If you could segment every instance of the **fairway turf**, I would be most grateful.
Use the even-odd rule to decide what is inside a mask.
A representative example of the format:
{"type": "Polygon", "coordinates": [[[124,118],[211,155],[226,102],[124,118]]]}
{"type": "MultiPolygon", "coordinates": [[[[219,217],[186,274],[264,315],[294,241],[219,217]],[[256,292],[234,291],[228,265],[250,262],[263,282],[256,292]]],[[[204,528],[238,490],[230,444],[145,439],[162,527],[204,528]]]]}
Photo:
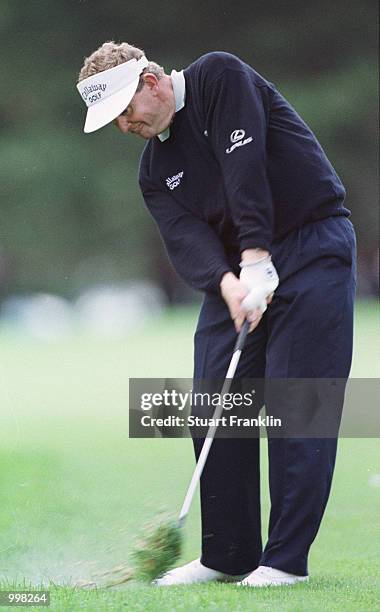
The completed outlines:
{"type": "MultiPolygon", "coordinates": [[[[86,589],[72,587],[79,579],[102,583],[101,575],[115,566],[125,566],[135,537],[145,522],[152,520],[160,510],[179,511],[194,466],[191,441],[187,439],[149,440],[128,440],[127,420],[128,377],[192,377],[192,339],[196,310],[167,313],[126,339],[109,341],[79,336],[56,343],[44,343],[20,337],[3,330],[0,334],[0,394],[1,416],[0,441],[0,588],[7,589],[29,585],[50,585],[53,610],[143,610],[147,611],[204,610],[288,610],[293,612],[315,610],[375,610],[379,596],[376,578],[380,570],[378,558],[378,525],[380,490],[375,475],[380,473],[378,439],[341,440],[332,492],[320,533],[311,553],[310,564],[311,581],[307,584],[255,591],[219,584],[185,587],[158,588],[132,583],[109,589],[86,589]]],[[[379,376],[376,350],[376,305],[363,303],[357,309],[353,377],[379,376]]],[[[186,524],[184,549],[180,564],[199,555],[199,509],[196,503],[186,524]]],[[[263,477],[263,535],[265,539],[268,508],[267,481],[263,477]]],[[[264,441],[262,451],[263,471],[266,475],[266,445],[264,441]]]]}

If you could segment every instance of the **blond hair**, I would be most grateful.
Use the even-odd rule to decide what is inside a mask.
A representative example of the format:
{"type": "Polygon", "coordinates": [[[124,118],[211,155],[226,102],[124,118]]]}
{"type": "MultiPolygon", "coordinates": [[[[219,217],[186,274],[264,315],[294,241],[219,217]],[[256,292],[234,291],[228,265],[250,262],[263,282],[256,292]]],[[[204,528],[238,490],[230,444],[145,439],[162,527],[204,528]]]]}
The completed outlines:
{"type": "MultiPolygon", "coordinates": [[[[95,51],[89,56],[85,58],[83,66],[80,71],[78,81],[79,82],[90,76],[114,67],[133,58],[138,59],[145,55],[144,51],[125,42],[119,43],[113,41],[109,41],[104,43],[95,51]]],[[[143,70],[142,74],[149,72],[155,74],[159,80],[164,76],[164,69],[156,63],[149,61],[148,66],[143,70]]],[[[141,90],[143,83],[141,76],[137,91],[141,90]]]]}

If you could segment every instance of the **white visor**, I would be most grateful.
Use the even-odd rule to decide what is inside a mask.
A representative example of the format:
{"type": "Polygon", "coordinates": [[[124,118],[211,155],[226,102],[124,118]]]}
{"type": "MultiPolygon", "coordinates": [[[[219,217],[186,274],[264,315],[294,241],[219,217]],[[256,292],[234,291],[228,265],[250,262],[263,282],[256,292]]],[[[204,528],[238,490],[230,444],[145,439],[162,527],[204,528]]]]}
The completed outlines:
{"type": "Polygon", "coordinates": [[[104,126],[112,121],[126,109],[134,95],[138,86],[140,74],[148,64],[147,58],[143,55],[139,60],[133,59],[116,66],[110,69],[100,72],[81,81],[77,84],[77,88],[88,108],[84,129],[84,133],[90,133],[104,126]]]}

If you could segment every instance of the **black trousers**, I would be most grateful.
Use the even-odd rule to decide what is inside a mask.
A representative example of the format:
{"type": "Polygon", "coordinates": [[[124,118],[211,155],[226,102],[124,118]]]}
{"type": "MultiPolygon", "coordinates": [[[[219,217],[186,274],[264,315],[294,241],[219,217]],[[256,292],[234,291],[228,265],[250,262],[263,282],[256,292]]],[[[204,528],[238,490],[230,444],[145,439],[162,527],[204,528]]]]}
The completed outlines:
{"type": "MultiPolygon", "coordinates": [[[[293,438],[268,438],[271,507],[267,542],[263,551],[261,537],[259,439],[234,439],[218,438],[214,440],[201,480],[202,548],[201,562],[208,567],[233,575],[248,573],[260,565],[265,565],[299,575],[308,574],[307,560],[310,547],[317,534],[329,495],[335,462],[337,438],[293,438]]],[[[236,378],[347,378],[351,367],[353,327],[353,306],[356,283],[355,236],[352,224],[346,217],[331,217],[305,225],[272,245],[272,258],[281,279],[273,301],[256,329],[249,335],[236,372],[236,378]]],[[[195,337],[194,379],[224,379],[237,336],[227,308],[221,296],[207,294],[202,305],[195,337]]],[[[204,439],[193,438],[195,453],[198,458],[204,439]]]]}

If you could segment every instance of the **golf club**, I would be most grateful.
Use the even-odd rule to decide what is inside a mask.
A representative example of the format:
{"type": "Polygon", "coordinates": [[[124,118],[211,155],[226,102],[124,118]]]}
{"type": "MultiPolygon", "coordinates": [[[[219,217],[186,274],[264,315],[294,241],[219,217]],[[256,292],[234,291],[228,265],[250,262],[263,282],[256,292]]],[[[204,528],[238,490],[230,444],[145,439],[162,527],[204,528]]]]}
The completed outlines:
{"type": "MultiPolygon", "coordinates": [[[[144,536],[138,541],[133,554],[135,565],[134,575],[138,578],[150,581],[166,572],[180,556],[182,544],[182,530],[192,502],[197,485],[201,477],[218,425],[213,425],[209,428],[181,509],[178,520],[165,520],[157,521],[146,527],[144,536]]],[[[213,415],[213,423],[217,423],[223,411],[223,396],[229,392],[249,330],[250,325],[249,321],[245,320],[237,339],[227,373],[220,394],[220,398],[213,415]]]]}
{"type": "MultiPolygon", "coordinates": [[[[215,436],[217,425],[211,425],[209,428],[188,489],[181,509],[178,521],[179,527],[183,527],[191,505],[197,485],[201,477],[211,446],[215,436]]],[[[212,418],[214,423],[218,422],[217,420],[221,415],[223,411],[223,403],[222,399],[224,395],[228,393],[232,383],[248,333],[250,324],[248,320],[245,320],[239,333],[233,352],[232,356],[226,376],[220,395],[220,401],[216,407],[212,418]]]]}

